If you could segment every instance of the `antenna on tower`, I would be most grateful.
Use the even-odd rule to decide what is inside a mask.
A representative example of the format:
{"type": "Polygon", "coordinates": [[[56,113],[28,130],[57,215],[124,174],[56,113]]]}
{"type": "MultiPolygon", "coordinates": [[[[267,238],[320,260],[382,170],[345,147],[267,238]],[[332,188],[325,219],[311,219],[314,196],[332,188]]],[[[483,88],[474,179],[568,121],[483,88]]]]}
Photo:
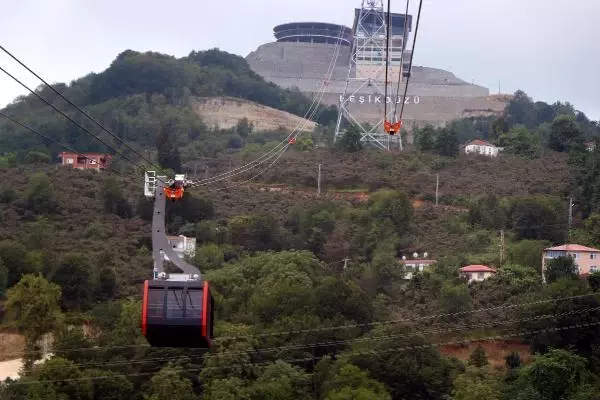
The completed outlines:
{"type": "MultiPolygon", "coordinates": [[[[403,69],[401,63],[396,61],[404,51],[406,46],[404,42],[404,26],[401,25],[392,30],[393,26],[388,27],[388,13],[384,8],[383,0],[362,0],[361,7],[356,13],[354,25],[354,34],[352,52],[349,63],[347,78],[344,91],[340,98],[338,118],[335,131],[334,142],[344,136],[348,125],[353,125],[361,135],[361,142],[371,144],[384,150],[389,150],[390,143],[397,143],[402,150],[401,134],[391,136],[384,128],[384,122],[393,119],[394,107],[387,107],[388,114],[379,119],[371,126],[359,121],[353,114],[353,109],[364,107],[373,107],[382,109],[376,114],[384,114],[384,105],[405,100],[394,96],[386,96],[385,92],[392,93],[396,83],[392,79],[402,79],[399,69],[403,69]],[[386,82],[385,76],[386,68],[386,45],[388,28],[392,29],[390,37],[391,43],[389,54],[390,59],[388,74],[393,78],[386,82]]],[[[407,18],[402,24],[410,24],[412,18],[407,18]]],[[[394,16],[389,21],[397,20],[394,16]]]]}

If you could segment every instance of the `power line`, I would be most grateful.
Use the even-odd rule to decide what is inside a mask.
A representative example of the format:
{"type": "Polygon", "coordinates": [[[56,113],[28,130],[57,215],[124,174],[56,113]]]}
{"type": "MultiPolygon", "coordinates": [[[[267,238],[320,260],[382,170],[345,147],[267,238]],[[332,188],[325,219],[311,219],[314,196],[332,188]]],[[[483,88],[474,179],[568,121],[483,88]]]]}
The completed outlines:
{"type": "MultiPolygon", "coordinates": [[[[408,68],[409,73],[406,79],[406,83],[404,91],[403,98],[404,99],[406,98],[408,87],[409,81],[412,74],[412,67],[414,56],[415,45],[416,45],[418,31],[421,13],[422,8],[423,0],[420,0],[419,3],[417,18],[412,47],[411,52],[409,64],[409,70],[408,68]]],[[[405,101],[403,99],[399,119],[402,120],[402,117],[405,105],[405,101]]]]}
{"type": "MultiPolygon", "coordinates": [[[[404,18],[404,28],[402,46],[400,58],[400,64],[399,73],[396,92],[396,100],[399,96],[400,90],[400,84],[403,79],[403,63],[405,51],[406,43],[408,35],[408,16],[410,0],[406,0],[406,8],[404,18]]],[[[397,122],[397,100],[394,103],[394,122],[397,122]]],[[[410,68],[409,73],[410,75],[410,68]]]]}
{"type": "MultiPolygon", "coordinates": [[[[528,335],[552,332],[557,332],[599,326],[600,322],[591,322],[558,327],[521,331],[499,335],[488,336],[454,341],[441,342],[399,347],[393,348],[387,347],[383,349],[373,350],[363,350],[343,352],[348,356],[355,356],[370,355],[394,352],[402,352],[447,346],[469,344],[474,342],[504,340],[511,338],[520,337],[528,335]]],[[[89,377],[60,379],[56,380],[30,380],[11,382],[10,385],[19,386],[68,382],[74,382],[90,380],[115,379],[115,375],[105,376],[98,375],[89,377]]],[[[327,355],[288,360],[281,360],[287,363],[297,363],[302,362],[315,361],[328,356],[327,355]]],[[[209,370],[227,370],[230,366],[219,366],[217,367],[208,367],[192,369],[186,368],[184,372],[199,372],[209,370]]],[[[270,365],[274,362],[265,362],[261,363],[249,362],[236,362],[235,366],[263,366],[270,365]]],[[[125,374],[115,374],[122,377],[128,377],[152,375],[160,370],[149,372],[125,374]]],[[[177,374],[181,371],[175,371],[171,374],[177,374]]]]}
{"type": "MultiPolygon", "coordinates": [[[[480,308],[472,310],[449,313],[443,313],[426,315],[412,318],[406,318],[374,321],[355,324],[348,324],[317,328],[313,328],[281,331],[250,335],[230,336],[226,336],[215,338],[215,342],[219,342],[229,340],[252,339],[281,336],[289,336],[306,333],[315,333],[349,329],[400,324],[405,323],[448,318],[508,309],[514,309],[545,304],[600,296],[599,292],[585,294],[538,300],[528,302],[509,304],[480,308]]],[[[121,349],[119,350],[142,348],[151,349],[152,347],[148,345],[125,345],[121,346],[106,346],[102,347],[98,346],[91,348],[77,348],[63,349],[58,351],[68,352],[99,351],[121,349]]],[[[13,353],[13,355],[19,355],[22,353],[13,353]]]]}
{"type": "Polygon", "coordinates": [[[0,66],[0,70],[10,77],[35,96],[47,105],[49,106],[71,122],[90,135],[98,140],[98,141],[117,154],[121,155],[121,157],[133,164],[135,167],[139,167],[139,165],[128,158],[121,154],[109,144],[105,142],[99,137],[95,135],[86,128],[81,125],[65,113],[49,102],[40,95],[31,89],[22,82],[0,66]]]}
{"type": "MultiPolygon", "coordinates": [[[[87,160],[92,160],[72,147],[68,145],[64,144],[45,135],[35,129],[12,117],[0,110],[0,116],[1,116],[18,125],[43,138],[44,139],[54,143],[65,149],[75,153],[83,158],[87,160]]],[[[110,171],[120,175],[116,170],[113,169],[110,171]]]]}
{"type": "Polygon", "coordinates": [[[139,152],[132,147],[119,137],[111,132],[90,115],[84,110],[80,107],[75,104],[68,98],[61,93],[45,80],[32,70],[15,56],[4,47],[0,44],[0,50],[4,51],[8,55],[42,82],[55,93],[85,116],[104,131],[114,138],[118,140],[150,165],[160,170],[160,168],[150,161],[144,157],[144,155],[139,152]]]}

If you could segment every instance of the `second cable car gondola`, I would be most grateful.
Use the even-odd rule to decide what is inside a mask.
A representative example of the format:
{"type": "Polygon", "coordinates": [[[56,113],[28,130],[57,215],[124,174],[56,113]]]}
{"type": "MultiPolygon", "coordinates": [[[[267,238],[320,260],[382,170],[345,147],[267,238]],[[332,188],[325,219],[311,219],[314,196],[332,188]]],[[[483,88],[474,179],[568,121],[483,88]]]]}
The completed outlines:
{"type": "Polygon", "coordinates": [[[151,346],[158,347],[210,348],[213,335],[213,301],[208,282],[148,280],[144,282],[142,317],[142,332],[151,346]]]}

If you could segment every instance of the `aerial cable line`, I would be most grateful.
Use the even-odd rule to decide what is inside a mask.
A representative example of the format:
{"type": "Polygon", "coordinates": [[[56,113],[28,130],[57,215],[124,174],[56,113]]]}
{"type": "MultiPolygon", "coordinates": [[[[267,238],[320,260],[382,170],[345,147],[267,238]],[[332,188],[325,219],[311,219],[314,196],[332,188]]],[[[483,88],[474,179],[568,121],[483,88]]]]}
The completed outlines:
{"type": "MultiPolygon", "coordinates": [[[[208,360],[224,356],[271,353],[275,352],[299,350],[322,347],[335,346],[363,343],[378,343],[396,339],[466,331],[474,329],[504,326],[516,323],[523,323],[547,319],[555,319],[569,316],[578,315],[599,310],[600,306],[577,309],[554,314],[545,314],[522,318],[512,319],[503,321],[491,320],[493,321],[471,324],[464,324],[447,328],[432,328],[420,330],[421,329],[414,330],[404,333],[373,336],[365,335],[351,339],[345,339],[324,341],[301,344],[294,344],[279,346],[265,347],[261,347],[244,350],[224,351],[212,354],[204,355],[205,351],[198,349],[190,349],[192,354],[185,356],[149,357],[144,359],[136,360],[107,362],[93,362],[75,363],[79,367],[88,368],[103,365],[112,366],[121,365],[129,363],[136,364],[143,364],[161,361],[190,360],[193,358],[201,358],[204,360],[208,360]],[[202,352],[200,354],[193,354],[194,350],[202,352]]],[[[68,349],[59,349],[59,352],[68,352],[68,349]]]]}
{"type": "Polygon", "coordinates": [[[302,132],[309,120],[313,119],[319,109],[320,103],[326,91],[324,82],[329,81],[335,69],[335,64],[339,55],[341,41],[339,39],[325,77],[325,81],[321,83],[319,90],[314,96],[313,100],[307,111],[303,117],[304,121],[300,121],[294,130],[283,140],[273,148],[254,160],[248,163],[224,173],[218,174],[210,178],[203,179],[192,183],[192,186],[206,185],[212,183],[227,179],[246,172],[266,162],[274,157],[280,158],[281,154],[289,147],[290,141],[296,139],[302,132]]]}
{"type": "MultiPolygon", "coordinates": [[[[252,177],[247,179],[243,181],[239,181],[234,184],[221,188],[216,190],[219,191],[228,189],[240,186],[255,179],[266,172],[268,170],[281,158],[290,145],[289,140],[278,154],[276,158],[265,168],[252,177]]],[[[310,119],[315,114],[318,108],[315,108],[312,113],[310,119]]],[[[298,135],[299,137],[300,131],[293,137],[294,141],[298,135]]],[[[321,95],[321,99],[323,98],[324,92],[321,95]]]]}
{"type": "MultiPolygon", "coordinates": [[[[376,349],[355,350],[345,351],[344,354],[349,356],[372,355],[385,353],[404,352],[414,350],[421,350],[427,348],[436,348],[444,346],[462,345],[477,342],[503,340],[535,334],[564,331],[599,326],[600,322],[583,322],[585,323],[532,330],[519,331],[511,333],[451,341],[420,344],[400,347],[387,347],[375,350],[376,349]]],[[[69,378],[53,380],[22,380],[11,382],[9,386],[24,386],[38,384],[46,384],[66,382],[75,382],[91,380],[114,379],[114,375],[98,375],[78,378],[69,378]]],[[[210,370],[215,370],[224,371],[231,368],[230,366],[218,366],[214,367],[208,367],[188,369],[166,373],[177,375],[184,372],[200,372],[210,370]]],[[[289,363],[294,363],[307,362],[319,360],[327,356],[327,354],[320,356],[314,356],[297,359],[287,359],[282,361],[289,363]]],[[[137,377],[155,374],[161,370],[160,368],[154,371],[148,372],[122,374],[118,376],[127,377],[137,377]]],[[[246,362],[236,363],[237,366],[265,366],[272,365],[274,361],[260,363],[252,362],[246,362]]],[[[94,350],[94,348],[89,348],[85,350],[94,350]]]]}
{"type": "Polygon", "coordinates": [[[42,82],[55,93],[60,97],[85,116],[101,129],[130,149],[134,153],[138,155],[139,157],[150,165],[160,170],[160,168],[150,161],[144,157],[144,155],[139,152],[132,147],[119,137],[106,128],[94,118],[87,113],[87,112],[77,105],[73,103],[70,99],[65,96],[45,80],[32,70],[4,47],[0,44],[0,50],[4,51],[8,55],[14,60],[37,78],[42,82]]]}
{"type": "MultiPolygon", "coordinates": [[[[348,324],[318,328],[312,328],[271,332],[267,333],[235,336],[226,336],[220,337],[215,340],[219,342],[229,340],[253,339],[282,336],[289,336],[297,334],[326,332],[339,330],[380,326],[393,325],[405,323],[456,317],[495,311],[524,308],[528,306],[535,306],[571,300],[576,300],[600,296],[600,292],[594,292],[585,294],[538,300],[479,308],[472,310],[463,311],[448,313],[432,314],[410,318],[406,318],[374,321],[354,324],[348,324]]],[[[68,348],[56,350],[59,352],[77,352],[143,348],[151,349],[152,347],[148,345],[125,345],[121,346],[99,346],[91,348],[68,348]]],[[[21,353],[12,353],[18,355],[21,353]]]]}
{"type": "Polygon", "coordinates": [[[386,33],[386,45],[385,58],[386,56],[385,64],[384,101],[384,121],[387,121],[387,106],[388,84],[388,76],[390,56],[389,57],[390,46],[390,42],[392,26],[391,1],[392,0],[388,0],[387,5],[387,10],[386,33]]]}
{"type": "MultiPolygon", "coordinates": [[[[69,151],[73,152],[87,160],[92,160],[74,148],[68,145],[62,143],[43,134],[37,130],[16,119],[12,117],[0,110],[0,115],[10,121],[33,133],[50,142],[52,142],[65,149],[69,151]]],[[[113,169],[109,171],[116,173],[120,175],[116,170],[113,169]]]]}
{"type": "MultiPolygon", "coordinates": [[[[296,132],[304,128],[308,121],[300,121],[291,133],[283,140],[273,148],[258,158],[246,164],[224,173],[218,174],[210,178],[207,178],[193,183],[197,185],[202,185],[226,179],[245,172],[251,167],[257,166],[267,161],[276,155],[280,151],[288,146],[292,136],[295,138],[299,135],[296,132]],[[285,147],[281,149],[278,149],[281,145],[285,147]]],[[[326,91],[324,89],[326,81],[330,80],[332,74],[335,68],[335,64],[339,55],[339,51],[341,44],[341,40],[338,39],[335,50],[325,77],[325,81],[321,83],[320,87],[304,116],[303,119],[312,119],[319,107],[319,103],[326,91]],[[317,99],[320,93],[319,101],[317,99]]],[[[340,30],[340,36],[342,32],[342,27],[340,30]]]]}
{"type": "Polygon", "coordinates": [[[421,13],[422,8],[423,0],[420,0],[419,3],[418,11],[414,35],[411,52],[410,57],[409,66],[409,70],[408,68],[409,73],[406,79],[406,83],[405,85],[402,104],[400,112],[399,120],[402,120],[403,113],[405,105],[404,99],[406,98],[410,77],[412,76],[412,65],[414,57],[414,52],[417,39],[419,24],[421,13]]]}
{"type": "MultiPolygon", "coordinates": [[[[404,57],[406,45],[408,34],[408,16],[410,0],[406,0],[406,8],[404,18],[404,28],[402,46],[400,60],[400,66],[398,75],[398,79],[396,91],[396,100],[399,98],[400,90],[400,83],[403,79],[403,73],[404,57]]],[[[397,116],[397,102],[398,101],[394,101],[394,122],[398,122],[402,118],[398,119],[397,116]]],[[[409,76],[411,72],[409,68],[408,74],[409,72],[409,76]]],[[[402,101],[404,104],[404,97],[402,101]]]]}
{"type": "Polygon", "coordinates": [[[113,151],[117,154],[121,155],[121,157],[133,164],[135,167],[139,167],[139,165],[133,161],[121,154],[116,150],[109,144],[105,142],[99,137],[95,135],[86,128],[81,125],[65,113],[49,102],[44,98],[26,85],[7,71],[2,67],[0,65],[0,70],[10,77],[47,105],[59,113],[64,117],[84,131],[90,135],[95,138],[109,149],[113,151]]]}

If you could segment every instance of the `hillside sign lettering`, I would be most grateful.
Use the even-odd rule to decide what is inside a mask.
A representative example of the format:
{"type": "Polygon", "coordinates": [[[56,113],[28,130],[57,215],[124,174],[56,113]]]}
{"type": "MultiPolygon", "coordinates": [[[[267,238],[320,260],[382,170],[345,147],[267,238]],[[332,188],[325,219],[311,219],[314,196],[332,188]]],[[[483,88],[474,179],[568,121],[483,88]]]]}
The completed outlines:
{"type": "MultiPolygon", "coordinates": [[[[361,104],[368,103],[366,104],[376,103],[383,104],[383,99],[386,98],[388,104],[391,103],[396,102],[396,104],[402,104],[402,96],[393,97],[387,96],[387,97],[380,95],[363,95],[357,96],[353,95],[349,96],[344,99],[344,95],[340,95],[340,103],[346,102],[347,103],[357,103],[361,104]]],[[[407,96],[404,100],[404,104],[419,104],[420,100],[419,96],[407,96]]]]}

